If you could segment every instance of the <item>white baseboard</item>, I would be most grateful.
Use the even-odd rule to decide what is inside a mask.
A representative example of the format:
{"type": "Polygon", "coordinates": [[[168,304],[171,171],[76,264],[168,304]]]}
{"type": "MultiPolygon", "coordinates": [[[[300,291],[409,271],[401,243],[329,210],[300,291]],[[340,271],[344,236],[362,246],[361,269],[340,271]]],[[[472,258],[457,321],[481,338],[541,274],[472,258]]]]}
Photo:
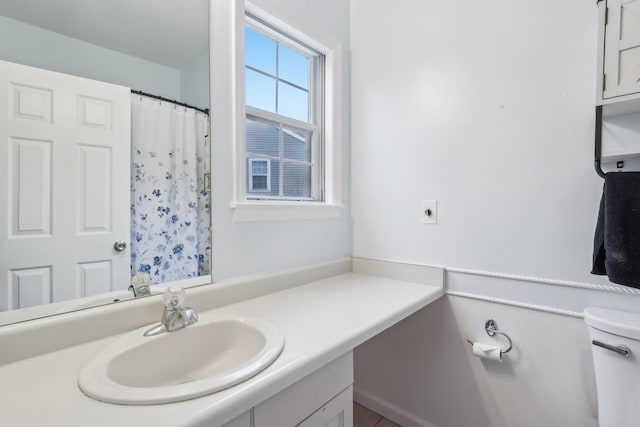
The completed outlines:
{"type": "Polygon", "coordinates": [[[354,386],[354,401],[369,409],[402,426],[403,427],[439,427],[393,404],[378,396],[358,388],[354,386]]]}

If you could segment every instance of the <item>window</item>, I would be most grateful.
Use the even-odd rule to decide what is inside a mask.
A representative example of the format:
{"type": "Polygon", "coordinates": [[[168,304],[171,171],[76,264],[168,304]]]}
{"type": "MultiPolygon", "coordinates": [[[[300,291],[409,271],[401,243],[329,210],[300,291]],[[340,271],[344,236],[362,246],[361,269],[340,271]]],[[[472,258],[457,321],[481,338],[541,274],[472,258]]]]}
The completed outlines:
{"type": "Polygon", "coordinates": [[[271,192],[271,169],[270,160],[256,159],[249,159],[249,165],[248,169],[250,172],[250,176],[249,183],[251,192],[271,192]]]}
{"type": "Polygon", "coordinates": [[[247,173],[245,190],[247,200],[324,201],[323,123],[324,109],[324,78],[325,56],[319,52],[248,13],[244,30],[245,44],[245,104],[246,110],[244,155],[247,173]]]}

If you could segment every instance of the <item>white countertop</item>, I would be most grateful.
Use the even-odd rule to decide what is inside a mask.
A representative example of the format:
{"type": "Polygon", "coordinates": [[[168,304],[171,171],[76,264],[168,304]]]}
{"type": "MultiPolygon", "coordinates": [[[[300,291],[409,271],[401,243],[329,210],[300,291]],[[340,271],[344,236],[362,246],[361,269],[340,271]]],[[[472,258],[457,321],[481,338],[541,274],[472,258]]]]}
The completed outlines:
{"type": "Polygon", "coordinates": [[[8,427],[73,426],[218,426],[230,420],[296,382],[314,371],[440,297],[443,293],[442,287],[354,273],[348,273],[208,311],[217,315],[243,315],[263,319],[282,329],[286,342],[283,352],[271,366],[250,380],[229,389],[207,396],[179,403],[150,406],[127,406],[102,403],[86,397],[77,387],[77,378],[81,367],[107,345],[117,339],[118,335],[0,366],[0,424],[8,427]]]}

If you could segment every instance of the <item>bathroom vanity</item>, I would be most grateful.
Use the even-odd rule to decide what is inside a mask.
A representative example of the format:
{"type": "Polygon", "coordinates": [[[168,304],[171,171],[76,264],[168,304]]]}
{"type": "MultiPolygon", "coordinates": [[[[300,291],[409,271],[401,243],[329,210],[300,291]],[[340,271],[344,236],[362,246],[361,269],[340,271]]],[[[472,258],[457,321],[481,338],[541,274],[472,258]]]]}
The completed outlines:
{"type": "MultiPolygon", "coordinates": [[[[204,316],[252,317],[272,324],[283,334],[285,342],[282,352],[274,362],[258,374],[235,386],[201,397],[174,403],[136,406],[104,403],[87,397],[78,387],[78,376],[84,366],[125,334],[158,321],[163,306],[160,297],[155,296],[113,308],[107,307],[63,315],[65,330],[45,325],[46,319],[0,328],[0,348],[7,351],[0,367],[0,385],[3,397],[3,425],[16,426],[79,425],[106,426],[118,425],[264,427],[301,425],[306,427],[330,425],[331,420],[350,420],[352,416],[353,348],[439,298],[443,293],[443,271],[437,268],[358,259],[344,259],[330,265],[243,279],[187,290],[187,303],[204,316]],[[121,316],[111,319],[120,324],[123,331],[61,348],[55,341],[74,342],[69,335],[99,323],[98,311],[115,310],[121,316]],[[19,360],[11,361],[11,345],[40,336],[40,346],[33,347],[30,354],[23,352],[19,360]],[[230,300],[231,289],[240,299],[230,300]]],[[[104,323],[105,331],[116,326],[104,323]]]]}
{"type": "Polygon", "coordinates": [[[344,421],[352,418],[353,384],[353,355],[351,351],[326,365],[228,423],[223,427],[249,427],[296,426],[309,427],[333,425],[340,426],[349,424],[344,421]]]}

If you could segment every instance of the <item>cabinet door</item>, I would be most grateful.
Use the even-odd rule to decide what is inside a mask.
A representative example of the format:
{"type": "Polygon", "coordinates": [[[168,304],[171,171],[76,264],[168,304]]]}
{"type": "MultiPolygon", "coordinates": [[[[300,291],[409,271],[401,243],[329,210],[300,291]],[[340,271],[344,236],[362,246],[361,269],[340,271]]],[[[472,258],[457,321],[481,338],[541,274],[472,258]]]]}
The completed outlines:
{"type": "Polygon", "coordinates": [[[299,424],[341,392],[353,384],[353,353],[349,352],[307,376],[258,405],[254,409],[254,427],[291,427],[299,424]]]}
{"type": "Polygon", "coordinates": [[[298,425],[298,427],[353,427],[353,391],[352,386],[350,386],[326,404],[298,425]]]}
{"type": "Polygon", "coordinates": [[[251,422],[251,411],[247,411],[236,418],[225,424],[221,427],[252,427],[251,422]]]}
{"type": "Polygon", "coordinates": [[[604,69],[605,78],[603,99],[640,92],[640,0],[607,0],[606,4],[607,10],[607,21],[605,26],[604,69]]]}

